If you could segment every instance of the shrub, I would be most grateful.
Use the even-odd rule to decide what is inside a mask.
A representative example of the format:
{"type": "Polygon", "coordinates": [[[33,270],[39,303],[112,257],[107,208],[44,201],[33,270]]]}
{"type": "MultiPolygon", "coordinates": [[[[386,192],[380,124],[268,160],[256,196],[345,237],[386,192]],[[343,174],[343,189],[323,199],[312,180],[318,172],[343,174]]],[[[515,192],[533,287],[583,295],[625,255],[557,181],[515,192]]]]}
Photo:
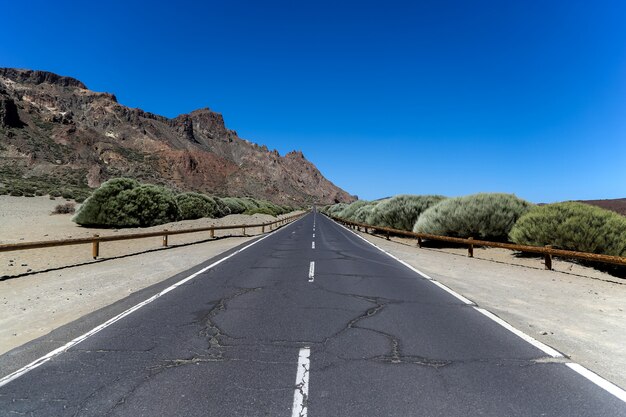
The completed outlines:
{"type": "Polygon", "coordinates": [[[206,217],[215,218],[217,211],[217,206],[214,200],[207,196],[199,193],[191,192],[187,192],[176,195],[176,201],[178,205],[180,217],[183,220],[188,220],[206,217]]]}
{"type": "Polygon", "coordinates": [[[70,214],[75,212],[75,204],[70,202],[66,203],[57,205],[53,211],[52,214],[70,214]]]}
{"type": "Polygon", "coordinates": [[[370,215],[375,208],[378,203],[376,202],[372,202],[371,204],[365,205],[359,208],[355,213],[353,217],[353,221],[361,223],[365,223],[372,224],[370,223],[369,223],[368,219],[370,215]]]}
{"type": "Polygon", "coordinates": [[[246,207],[243,202],[239,198],[233,197],[223,197],[225,198],[220,198],[220,199],[225,206],[228,207],[230,214],[239,214],[243,213],[246,209],[246,207]]]}
{"type": "Polygon", "coordinates": [[[519,244],[538,246],[551,245],[562,249],[618,256],[626,256],[626,217],[607,210],[582,203],[570,202],[565,202],[536,207],[524,215],[516,222],[509,235],[512,241],[519,244]]]}
{"type": "Polygon", "coordinates": [[[338,213],[339,213],[349,205],[345,203],[339,203],[334,205],[333,205],[328,208],[327,213],[328,215],[338,217],[338,213]]]}
{"type": "Polygon", "coordinates": [[[140,185],[136,180],[125,178],[117,178],[105,182],[86,200],[72,220],[80,225],[102,227],[146,227],[165,223],[177,220],[179,216],[178,209],[175,199],[170,191],[162,187],[151,185],[140,185]]]}
{"type": "Polygon", "coordinates": [[[260,208],[251,209],[246,211],[245,214],[251,215],[256,214],[266,214],[271,216],[276,217],[276,215],[274,211],[269,208],[265,207],[258,207],[260,208]]]}
{"type": "Polygon", "coordinates": [[[489,193],[482,193],[473,195],[448,199],[442,201],[423,212],[416,222],[413,230],[417,232],[466,238],[471,237],[482,239],[503,241],[507,239],[510,231],[517,220],[531,208],[531,204],[511,194],[489,193]]]}
{"type": "Polygon", "coordinates": [[[357,210],[360,208],[370,204],[370,202],[365,200],[358,200],[351,203],[341,210],[336,216],[345,219],[349,220],[353,220],[353,218],[357,210]]]}
{"type": "Polygon", "coordinates": [[[22,190],[16,189],[14,189],[10,191],[9,195],[12,196],[23,196],[24,194],[22,190]]]}
{"type": "Polygon", "coordinates": [[[436,195],[399,195],[383,201],[376,205],[371,211],[371,213],[367,219],[367,223],[374,225],[394,228],[397,229],[411,231],[420,215],[429,208],[445,199],[445,197],[436,195]]]}

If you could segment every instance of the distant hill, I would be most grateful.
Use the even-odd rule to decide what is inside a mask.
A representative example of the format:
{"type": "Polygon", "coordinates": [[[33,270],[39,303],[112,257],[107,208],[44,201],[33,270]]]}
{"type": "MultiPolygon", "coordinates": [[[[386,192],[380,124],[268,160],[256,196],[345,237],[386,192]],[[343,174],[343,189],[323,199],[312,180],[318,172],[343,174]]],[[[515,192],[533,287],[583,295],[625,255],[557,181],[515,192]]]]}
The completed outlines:
{"type": "Polygon", "coordinates": [[[113,94],[90,91],[81,81],[47,72],[6,68],[0,68],[0,183],[16,186],[24,183],[33,190],[48,187],[79,189],[95,188],[111,177],[127,176],[146,182],[163,184],[178,190],[195,190],[217,195],[248,196],[269,200],[279,204],[288,204],[349,202],[356,199],[326,179],[312,163],[298,150],[281,156],[278,152],[240,138],[235,131],[226,128],[221,114],[203,108],[171,119],[121,105],[113,94]]]}
{"type": "Polygon", "coordinates": [[[622,198],[618,199],[593,200],[577,200],[580,202],[600,207],[606,209],[614,211],[622,215],[626,215],[626,198],[622,198]]]}

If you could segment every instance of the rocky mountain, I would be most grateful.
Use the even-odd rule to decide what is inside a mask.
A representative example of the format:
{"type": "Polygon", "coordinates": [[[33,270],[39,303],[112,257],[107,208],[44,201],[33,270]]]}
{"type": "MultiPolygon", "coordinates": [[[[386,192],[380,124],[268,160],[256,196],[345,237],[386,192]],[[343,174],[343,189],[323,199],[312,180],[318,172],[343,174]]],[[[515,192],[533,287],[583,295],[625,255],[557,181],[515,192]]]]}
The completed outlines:
{"type": "Polygon", "coordinates": [[[81,81],[47,72],[6,68],[0,68],[0,183],[9,188],[27,187],[40,193],[51,187],[78,191],[96,187],[108,178],[125,176],[152,183],[163,184],[178,190],[194,190],[216,195],[249,196],[265,199],[281,204],[352,202],[353,197],[324,178],[317,168],[297,150],[281,156],[278,152],[240,138],[235,131],[227,129],[221,115],[208,109],[201,109],[172,119],[121,105],[113,94],[90,91],[81,81]]]}

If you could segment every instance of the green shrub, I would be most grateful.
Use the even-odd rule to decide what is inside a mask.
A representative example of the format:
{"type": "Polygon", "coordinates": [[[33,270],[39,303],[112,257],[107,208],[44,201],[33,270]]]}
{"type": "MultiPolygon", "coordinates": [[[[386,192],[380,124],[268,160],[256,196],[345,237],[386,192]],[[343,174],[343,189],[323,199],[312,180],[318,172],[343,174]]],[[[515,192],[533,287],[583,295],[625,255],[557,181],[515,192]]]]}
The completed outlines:
{"type": "Polygon", "coordinates": [[[349,220],[353,220],[353,218],[357,210],[360,208],[370,204],[370,202],[365,200],[358,200],[349,204],[345,207],[339,212],[338,212],[336,216],[345,219],[349,220]]]}
{"type": "Polygon", "coordinates": [[[243,213],[246,209],[245,205],[240,198],[232,197],[224,197],[220,199],[225,205],[229,210],[230,214],[239,214],[243,213]]]}
{"type": "Polygon", "coordinates": [[[517,220],[531,208],[531,204],[511,194],[489,193],[482,193],[473,195],[448,199],[442,201],[423,212],[418,219],[413,229],[416,232],[467,238],[472,237],[480,239],[503,241],[507,239],[510,231],[517,220]]]}
{"type": "Polygon", "coordinates": [[[437,195],[399,195],[383,201],[376,205],[367,219],[367,223],[374,225],[394,228],[397,229],[411,231],[420,215],[429,208],[445,199],[445,197],[437,195]]]}
{"type": "Polygon", "coordinates": [[[10,191],[9,195],[12,196],[23,196],[24,194],[22,190],[16,189],[14,189],[10,191]]]}
{"type": "Polygon", "coordinates": [[[170,191],[162,187],[151,185],[140,185],[136,180],[125,178],[116,178],[103,183],[84,203],[72,220],[80,225],[100,227],[146,227],[174,221],[179,218],[178,207],[174,197],[170,191]]]}
{"type": "Polygon", "coordinates": [[[276,215],[274,211],[267,207],[258,207],[260,208],[251,209],[246,211],[245,214],[251,215],[256,214],[266,214],[271,216],[276,217],[276,215]]]}
{"type": "Polygon", "coordinates": [[[338,217],[338,214],[348,206],[348,204],[344,203],[339,203],[334,205],[333,205],[328,208],[327,213],[329,216],[333,216],[338,217]]]}
{"type": "Polygon", "coordinates": [[[353,217],[353,221],[361,223],[365,223],[372,224],[370,223],[369,223],[368,219],[372,212],[374,210],[378,203],[376,202],[372,202],[371,204],[365,205],[359,208],[355,213],[353,217]]]}
{"type": "Polygon", "coordinates": [[[180,217],[183,220],[191,220],[205,217],[214,218],[216,217],[217,207],[214,200],[207,196],[199,193],[187,192],[176,195],[176,201],[178,205],[180,217]]]}
{"type": "Polygon", "coordinates": [[[626,256],[626,217],[607,210],[582,203],[572,202],[565,202],[536,207],[521,217],[516,223],[509,234],[511,241],[520,244],[536,246],[552,245],[557,248],[617,256],[626,256]]]}

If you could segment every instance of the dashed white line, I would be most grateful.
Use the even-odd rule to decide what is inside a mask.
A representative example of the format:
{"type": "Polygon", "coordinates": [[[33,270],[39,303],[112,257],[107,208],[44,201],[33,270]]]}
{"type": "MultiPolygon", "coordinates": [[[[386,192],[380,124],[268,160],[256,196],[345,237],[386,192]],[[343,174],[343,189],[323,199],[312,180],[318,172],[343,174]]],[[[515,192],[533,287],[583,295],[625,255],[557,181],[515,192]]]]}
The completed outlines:
{"type": "Polygon", "coordinates": [[[315,249],[315,243],[313,240],[312,245],[312,249],[315,249]]]}
{"type": "Polygon", "coordinates": [[[308,282],[313,282],[314,280],[315,267],[315,263],[316,262],[312,261],[310,263],[309,273],[308,278],[309,278],[308,282]]]}
{"type": "MultiPolygon", "coordinates": [[[[64,352],[113,324],[178,287],[195,278],[199,275],[207,271],[256,244],[285,228],[278,229],[221,259],[179,281],[140,303],[117,315],[89,331],[75,338],[64,345],[52,351],[10,374],[0,378],[0,387],[5,385],[49,361],[54,357],[64,352]]],[[[287,227],[297,222],[294,221],[286,226],[287,227]]]]}
{"type": "Polygon", "coordinates": [[[313,233],[312,237],[315,238],[315,233],[313,233]]]}
{"type": "Polygon", "coordinates": [[[296,380],[296,385],[294,391],[294,397],[292,409],[292,417],[307,417],[308,410],[307,409],[310,366],[310,348],[306,347],[300,349],[299,354],[297,373],[296,380]]]}

